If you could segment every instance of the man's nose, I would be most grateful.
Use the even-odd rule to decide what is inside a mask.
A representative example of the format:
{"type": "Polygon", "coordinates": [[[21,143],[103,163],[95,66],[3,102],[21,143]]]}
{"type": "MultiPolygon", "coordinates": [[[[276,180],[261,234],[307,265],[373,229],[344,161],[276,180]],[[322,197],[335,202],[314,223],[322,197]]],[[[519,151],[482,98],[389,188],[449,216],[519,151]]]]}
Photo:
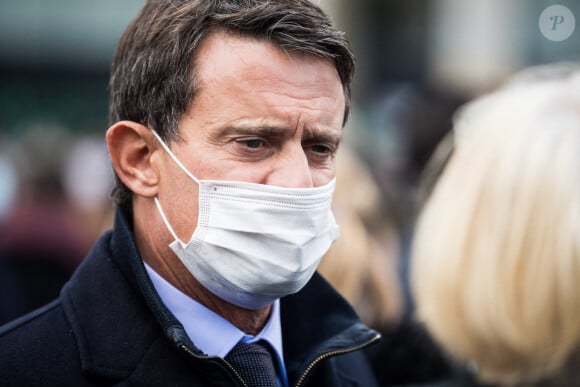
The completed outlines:
{"type": "Polygon", "coordinates": [[[289,149],[275,161],[276,164],[272,171],[268,176],[266,184],[288,188],[313,188],[313,183],[312,172],[309,163],[308,158],[302,146],[297,146],[289,149]]]}

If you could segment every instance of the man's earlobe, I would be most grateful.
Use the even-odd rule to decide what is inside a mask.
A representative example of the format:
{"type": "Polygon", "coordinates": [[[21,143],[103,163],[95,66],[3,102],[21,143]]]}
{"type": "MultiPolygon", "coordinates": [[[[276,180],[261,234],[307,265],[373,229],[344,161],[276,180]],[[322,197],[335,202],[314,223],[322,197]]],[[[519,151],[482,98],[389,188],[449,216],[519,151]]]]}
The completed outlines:
{"type": "Polygon", "coordinates": [[[158,174],[151,162],[151,158],[153,154],[152,141],[152,136],[149,129],[143,125],[132,121],[120,121],[111,126],[107,131],[106,138],[109,153],[116,173],[126,186],[136,195],[147,197],[153,197],[157,195],[158,191],[158,174]]]}

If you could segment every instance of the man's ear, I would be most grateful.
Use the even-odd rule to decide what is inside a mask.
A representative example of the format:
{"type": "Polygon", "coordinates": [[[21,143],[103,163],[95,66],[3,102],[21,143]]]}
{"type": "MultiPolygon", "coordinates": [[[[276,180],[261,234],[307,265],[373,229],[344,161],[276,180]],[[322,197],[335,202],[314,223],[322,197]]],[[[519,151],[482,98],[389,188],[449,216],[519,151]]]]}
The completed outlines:
{"type": "Polygon", "coordinates": [[[117,175],[122,181],[134,194],[146,197],[153,197],[157,195],[159,182],[157,170],[152,165],[151,159],[155,149],[155,140],[148,127],[132,121],[120,121],[111,126],[106,133],[106,139],[108,148],[112,163],[117,175]]]}

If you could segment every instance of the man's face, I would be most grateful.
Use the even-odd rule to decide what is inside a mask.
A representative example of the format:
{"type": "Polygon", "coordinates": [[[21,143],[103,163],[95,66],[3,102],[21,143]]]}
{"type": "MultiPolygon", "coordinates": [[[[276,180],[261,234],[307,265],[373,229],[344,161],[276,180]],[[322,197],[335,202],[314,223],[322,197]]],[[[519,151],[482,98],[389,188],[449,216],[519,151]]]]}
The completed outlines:
{"type": "MultiPolygon", "coordinates": [[[[241,181],[295,188],[317,187],[330,182],[335,175],[335,156],[342,134],[345,99],[339,76],[333,64],[325,60],[285,53],[271,44],[215,32],[202,42],[195,61],[197,93],[180,123],[179,132],[184,141],[172,142],[169,146],[190,172],[199,179],[241,181]]],[[[160,177],[159,198],[180,239],[188,241],[197,225],[198,187],[164,152],[159,152],[162,158],[160,177]]]]}

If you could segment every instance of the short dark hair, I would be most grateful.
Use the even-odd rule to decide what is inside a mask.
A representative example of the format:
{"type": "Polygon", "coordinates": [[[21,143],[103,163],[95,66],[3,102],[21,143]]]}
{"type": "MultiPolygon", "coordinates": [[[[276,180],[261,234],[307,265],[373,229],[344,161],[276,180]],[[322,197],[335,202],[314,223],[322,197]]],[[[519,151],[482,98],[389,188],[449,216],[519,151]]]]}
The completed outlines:
{"type": "MultiPolygon", "coordinates": [[[[196,91],[196,75],[193,67],[196,51],[201,41],[212,32],[221,31],[271,42],[287,52],[303,54],[328,59],[334,63],[342,83],[346,102],[343,122],[347,121],[350,104],[350,86],[354,72],[354,57],[344,33],[335,28],[329,17],[318,6],[307,0],[149,0],[121,37],[112,65],[110,83],[110,124],[123,120],[135,121],[156,130],[163,139],[179,140],[178,125],[196,91]]],[[[130,201],[133,193],[118,178],[113,197],[118,205],[130,201]]]]}

